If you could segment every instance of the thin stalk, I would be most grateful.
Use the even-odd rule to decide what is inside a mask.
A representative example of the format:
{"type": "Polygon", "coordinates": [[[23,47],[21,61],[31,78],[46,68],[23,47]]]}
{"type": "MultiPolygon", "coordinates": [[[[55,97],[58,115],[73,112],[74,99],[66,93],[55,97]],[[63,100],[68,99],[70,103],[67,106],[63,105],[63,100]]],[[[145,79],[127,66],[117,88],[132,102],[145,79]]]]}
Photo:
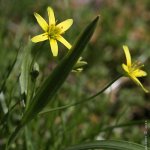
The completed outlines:
{"type": "Polygon", "coordinates": [[[6,120],[8,116],[14,109],[20,102],[21,101],[17,101],[9,110],[2,118],[0,122],[0,127],[3,123],[4,125],[4,123],[6,120]]]}
{"type": "Polygon", "coordinates": [[[5,150],[8,150],[9,148],[10,143],[15,139],[14,136],[15,138],[18,133],[18,131],[19,133],[22,128],[22,126],[18,126],[13,133],[9,138],[7,143],[6,144],[5,150]]]}
{"type": "Polygon", "coordinates": [[[95,94],[91,96],[90,97],[80,101],[72,103],[73,104],[69,104],[64,106],[58,107],[51,109],[40,112],[39,115],[40,115],[54,111],[66,109],[70,107],[76,106],[80,104],[82,104],[89,101],[93,99],[104,92],[108,87],[109,87],[116,81],[121,77],[123,76],[121,75],[118,76],[113,80],[105,86],[105,87],[95,94]]]}
{"type": "MultiPolygon", "coordinates": [[[[145,125],[145,120],[139,120],[137,121],[133,121],[126,123],[124,123],[116,125],[109,126],[101,129],[100,132],[104,132],[110,130],[114,130],[112,129],[119,128],[126,127],[140,125],[145,125]]],[[[147,122],[150,122],[150,120],[147,120],[147,122]]]]}
{"type": "Polygon", "coordinates": [[[16,56],[15,57],[11,65],[8,66],[8,72],[5,73],[6,75],[4,78],[3,82],[0,88],[0,93],[3,91],[6,84],[7,80],[9,77],[16,63],[18,55],[22,45],[22,42],[17,50],[16,56]]]}

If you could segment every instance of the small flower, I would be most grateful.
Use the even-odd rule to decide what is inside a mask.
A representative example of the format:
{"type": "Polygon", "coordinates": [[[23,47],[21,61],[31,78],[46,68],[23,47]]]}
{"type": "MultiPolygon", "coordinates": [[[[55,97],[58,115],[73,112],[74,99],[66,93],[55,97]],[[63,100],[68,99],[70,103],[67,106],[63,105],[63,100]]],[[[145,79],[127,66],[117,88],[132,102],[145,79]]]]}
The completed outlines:
{"type": "Polygon", "coordinates": [[[124,45],[123,48],[125,53],[127,64],[125,65],[126,64],[122,64],[122,67],[126,73],[127,77],[128,75],[130,79],[131,78],[137,85],[141,86],[141,87],[147,94],[149,91],[147,89],[146,90],[140,81],[139,81],[137,77],[142,77],[147,75],[148,74],[144,71],[140,69],[145,65],[143,65],[139,62],[132,63],[131,61],[131,57],[128,47],[124,45]]]}
{"type": "Polygon", "coordinates": [[[62,34],[67,30],[69,29],[73,22],[73,20],[72,19],[68,19],[56,25],[56,23],[54,13],[52,8],[50,7],[48,7],[47,10],[48,13],[49,23],[46,22],[45,19],[42,18],[38,13],[34,13],[34,15],[38,23],[44,31],[44,33],[36,36],[31,39],[31,41],[35,43],[40,42],[47,40],[49,40],[51,49],[52,51],[53,56],[57,56],[58,54],[58,47],[57,40],[61,42],[63,44],[69,49],[71,48],[71,44],[66,41],[61,35],[62,34]]]}
{"type": "Polygon", "coordinates": [[[83,61],[82,58],[83,57],[80,57],[77,62],[74,66],[72,72],[81,72],[83,70],[83,66],[87,65],[87,62],[83,61]]]}

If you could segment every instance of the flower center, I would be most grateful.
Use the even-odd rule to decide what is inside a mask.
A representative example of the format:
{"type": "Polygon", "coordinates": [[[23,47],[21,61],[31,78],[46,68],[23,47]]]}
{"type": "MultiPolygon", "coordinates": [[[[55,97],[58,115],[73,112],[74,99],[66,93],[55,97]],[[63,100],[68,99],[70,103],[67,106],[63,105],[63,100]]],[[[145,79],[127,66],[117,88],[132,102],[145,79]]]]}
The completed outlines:
{"type": "Polygon", "coordinates": [[[144,66],[141,62],[137,61],[133,63],[129,69],[129,72],[132,73],[136,70],[137,70],[143,67],[144,66]]]}
{"type": "Polygon", "coordinates": [[[61,31],[62,30],[54,25],[50,25],[48,30],[48,34],[50,38],[55,39],[60,35],[61,31]]]}

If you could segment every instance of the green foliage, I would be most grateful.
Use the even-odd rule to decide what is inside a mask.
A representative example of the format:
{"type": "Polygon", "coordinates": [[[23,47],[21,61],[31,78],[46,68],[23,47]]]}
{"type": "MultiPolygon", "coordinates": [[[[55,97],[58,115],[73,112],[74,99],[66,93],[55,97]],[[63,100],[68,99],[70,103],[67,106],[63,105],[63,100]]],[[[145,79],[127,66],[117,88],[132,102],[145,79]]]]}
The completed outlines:
{"type": "MultiPolygon", "coordinates": [[[[125,61],[122,46],[124,44],[128,45],[132,54],[133,60],[141,60],[145,65],[145,69],[149,75],[145,78],[141,79],[142,83],[149,89],[150,82],[150,69],[149,62],[150,53],[149,49],[150,45],[149,14],[149,0],[137,1],[124,1],[96,0],[90,1],[74,0],[54,1],[38,0],[34,1],[24,0],[20,1],[14,0],[9,1],[1,0],[0,5],[0,66],[1,70],[0,77],[0,149],[4,150],[9,137],[14,131],[22,128],[22,131],[10,145],[10,149],[37,150],[55,150],[66,149],[74,145],[84,145],[84,143],[91,143],[87,146],[98,145],[97,149],[103,148],[100,146],[104,145],[112,150],[112,146],[123,149],[127,148],[126,143],[134,142],[137,147],[143,147],[145,144],[145,131],[146,127],[145,122],[147,119],[147,137],[148,141],[147,146],[149,146],[149,131],[150,123],[149,119],[150,115],[149,110],[150,105],[149,94],[145,94],[142,90],[133,83],[123,78],[119,79],[113,88],[105,91],[98,97],[100,91],[106,88],[122,71],[121,64],[125,61]],[[45,18],[47,17],[46,8],[49,6],[53,7],[59,22],[71,17],[74,21],[73,25],[64,37],[74,45],[76,39],[83,29],[92,20],[90,19],[99,14],[101,19],[93,35],[82,54],[83,60],[88,63],[82,72],[70,72],[73,65],[79,56],[80,48],[73,48],[78,53],[76,58],[70,59],[71,53],[68,55],[67,51],[63,45],[59,44],[59,55],[56,59],[52,57],[48,41],[42,43],[33,44],[30,40],[33,36],[38,34],[41,30],[36,22],[33,13],[38,12],[45,18]],[[23,129],[20,125],[20,120],[24,124],[28,123],[23,129]],[[62,67],[61,73],[58,71],[60,67],[62,67]],[[59,85],[55,83],[60,80],[59,85]],[[64,70],[68,71],[64,75],[64,70]],[[96,93],[98,95],[91,98],[96,93]],[[51,82],[52,86],[48,87],[51,82]],[[114,87],[118,84],[118,88],[114,87]],[[90,96],[91,100],[87,100],[90,96]],[[90,141],[98,141],[93,143],[90,141]],[[117,140],[121,140],[121,143],[117,140]]],[[[82,40],[81,44],[85,44],[82,40]]]]}
{"type": "MultiPolygon", "coordinates": [[[[31,103],[27,102],[27,108],[18,126],[14,132],[10,137],[8,142],[8,146],[12,141],[23,126],[24,126],[30,121],[35,118],[40,111],[46,106],[56,93],[59,89],[73,68],[73,67],[76,63],[89,40],[93,34],[94,31],[97,23],[99,19],[99,15],[89,24],[81,34],[71,49],[68,55],[67,55],[62,59],[58,65],[48,77],[41,86],[36,93],[33,99],[32,99],[31,95],[30,97],[31,103]]],[[[29,55],[25,55],[23,62],[21,76],[20,75],[21,92],[25,94],[26,95],[28,95],[27,90],[31,91],[34,87],[29,87],[28,85],[31,80],[32,76],[30,75],[31,69],[30,70],[31,59],[29,55]]],[[[29,92],[32,93],[34,92],[29,92]]]]}
{"type": "Polygon", "coordinates": [[[106,150],[108,149],[109,150],[113,149],[116,150],[143,150],[144,148],[145,147],[134,143],[122,141],[115,141],[111,140],[113,141],[109,140],[111,141],[107,140],[102,140],[100,141],[96,141],[89,143],[79,145],[75,146],[72,147],[67,149],[68,150],[86,150],[93,149],[102,148],[106,150]]]}

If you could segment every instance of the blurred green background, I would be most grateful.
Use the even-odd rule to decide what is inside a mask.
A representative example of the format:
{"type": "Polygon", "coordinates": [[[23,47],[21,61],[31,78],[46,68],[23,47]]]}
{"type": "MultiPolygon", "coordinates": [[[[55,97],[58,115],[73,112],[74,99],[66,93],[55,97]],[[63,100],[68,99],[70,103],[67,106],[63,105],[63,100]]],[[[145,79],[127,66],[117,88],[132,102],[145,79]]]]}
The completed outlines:
{"type": "MultiPolygon", "coordinates": [[[[114,79],[122,71],[121,64],[126,61],[122,47],[123,44],[129,45],[133,59],[142,61],[145,65],[144,69],[150,74],[150,1],[148,0],[84,0],[32,0],[0,0],[0,6],[0,84],[2,87],[3,80],[8,72],[9,68],[13,62],[17,52],[18,47],[21,47],[17,61],[3,91],[0,95],[0,117],[1,119],[8,109],[16,103],[21,101],[19,78],[21,70],[21,65],[26,49],[31,48],[34,56],[38,51],[40,54],[36,60],[39,65],[40,69],[39,75],[37,83],[37,89],[40,84],[54,68],[59,60],[67,53],[67,49],[63,45],[59,44],[59,55],[57,59],[52,57],[48,41],[41,43],[31,45],[30,38],[42,32],[34,17],[33,13],[36,12],[48,20],[46,8],[49,6],[53,7],[57,21],[61,22],[66,19],[72,18],[74,22],[71,28],[65,33],[64,37],[72,44],[83,29],[96,15],[100,14],[100,21],[94,34],[82,56],[88,64],[82,73],[71,73],[64,85],[47,108],[52,108],[72,103],[90,96],[100,90],[107,83],[114,79]]],[[[139,122],[150,119],[150,95],[143,92],[141,88],[137,86],[131,81],[122,77],[113,87],[103,94],[92,101],[60,111],[52,112],[38,117],[28,125],[28,129],[23,132],[18,136],[16,141],[11,147],[11,149],[37,150],[59,150],[75,144],[96,139],[111,139],[126,140],[143,144],[145,139],[144,134],[144,122],[139,122]],[[128,126],[117,128],[116,125],[125,124],[126,122],[128,126]],[[132,126],[127,123],[134,123],[136,121],[140,121],[132,126]],[[107,128],[110,126],[114,126],[114,128],[107,128]]],[[[22,104],[18,104],[8,118],[8,124],[0,128],[0,149],[3,149],[7,138],[17,124],[22,115],[22,104]]],[[[150,90],[150,75],[141,79],[144,86],[150,90]]]]}

